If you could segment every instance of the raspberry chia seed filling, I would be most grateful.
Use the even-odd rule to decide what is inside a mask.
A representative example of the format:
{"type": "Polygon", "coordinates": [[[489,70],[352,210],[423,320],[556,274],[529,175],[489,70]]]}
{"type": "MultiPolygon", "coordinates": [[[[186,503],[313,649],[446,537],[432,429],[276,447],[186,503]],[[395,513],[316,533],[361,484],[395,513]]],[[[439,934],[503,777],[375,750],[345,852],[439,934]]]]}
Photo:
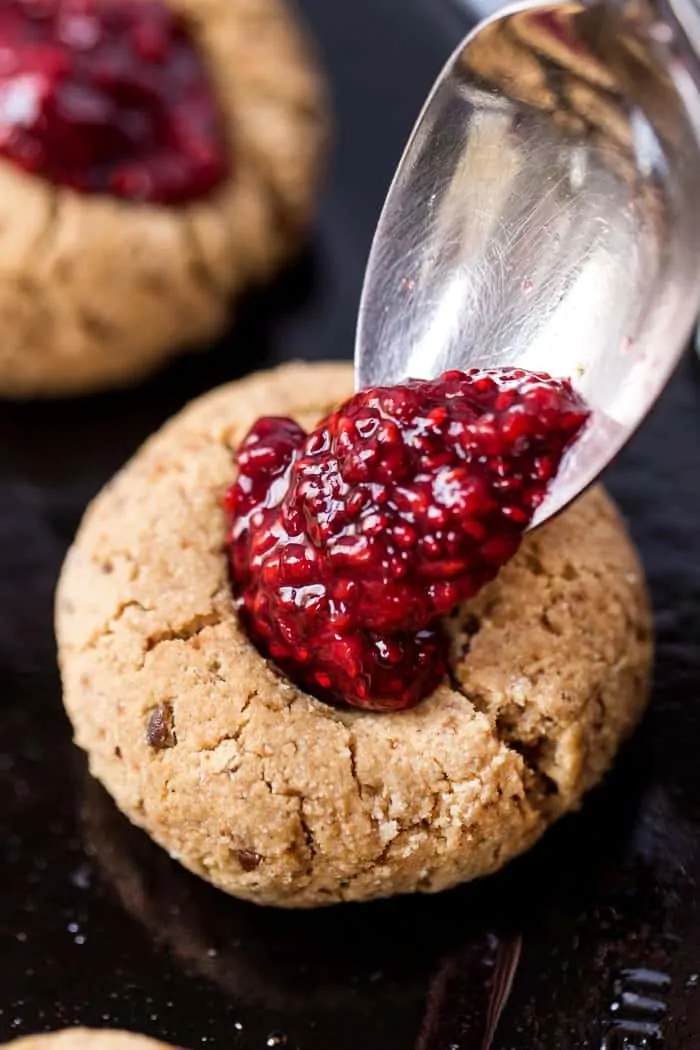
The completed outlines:
{"type": "Polygon", "coordinates": [[[225,501],[230,523],[228,549],[239,614],[254,643],[297,683],[327,701],[377,710],[399,710],[416,704],[437,686],[447,669],[447,638],[440,621],[460,603],[474,596],[514,554],[564,455],[590,416],[587,407],[568,382],[518,369],[448,373],[435,381],[411,381],[401,386],[360,391],[308,435],[290,418],[264,418],[255,423],[237,451],[239,474],[225,501]]]}
{"type": "Polygon", "coordinates": [[[183,20],[161,0],[4,0],[0,8],[0,155],[22,169],[54,183],[85,193],[106,193],[121,198],[164,204],[182,203],[204,196],[227,176],[229,163],[219,111],[206,69],[183,20]]]}

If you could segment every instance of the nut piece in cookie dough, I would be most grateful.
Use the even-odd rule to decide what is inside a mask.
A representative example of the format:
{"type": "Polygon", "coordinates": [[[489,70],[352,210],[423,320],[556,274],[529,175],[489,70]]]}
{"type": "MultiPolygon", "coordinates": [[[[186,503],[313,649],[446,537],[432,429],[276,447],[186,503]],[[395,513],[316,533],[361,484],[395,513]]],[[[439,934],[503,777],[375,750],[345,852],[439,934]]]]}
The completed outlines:
{"type": "Polygon", "coordinates": [[[312,218],[327,134],[325,90],[312,51],[286,0],[88,0],[77,17],[64,9],[66,0],[49,0],[44,17],[27,28],[29,3],[8,0],[0,12],[0,39],[13,45],[13,66],[0,72],[4,124],[16,113],[25,115],[0,138],[0,315],[0,396],[43,396],[75,394],[133,382],[181,350],[206,343],[221,332],[229,322],[232,300],[241,289],[270,275],[300,244],[312,218]],[[35,122],[25,119],[27,107],[38,116],[35,122]]]}
{"type": "Polygon", "coordinates": [[[130,819],[188,868],[233,895],[271,906],[305,907],[415,892],[434,892],[494,871],[531,846],[558,817],[578,807],[585,791],[599,781],[641,715],[647,698],[652,650],[649,614],[642,571],[616,508],[601,488],[593,489],[557,518],[527,536],[519,552],[494,581],[447,622],[451,640],[450,673],[432,695],[413,709],[391,714],[332,708],[299,689],[259,654],[240,627],[232,598],[225,550],[226,523],[222,499],[234,476],[234,450],[259,415],[292,416],[307,430],[352,393],[352,369],[344,364],[294,364],[222,387],[193,403],[150,440],[89,508],[62,572],[57,595],[56,621],[65,706],[91,769],[130,819]]]}
{"type": "Polygon", "coordinates": [[[3,1045],[14,1050],[173,1050],[169,1045],[145,1036],[124,1031],[105,1029],[90,1029],[77,1027],[19,1038],[3,1045]]]}

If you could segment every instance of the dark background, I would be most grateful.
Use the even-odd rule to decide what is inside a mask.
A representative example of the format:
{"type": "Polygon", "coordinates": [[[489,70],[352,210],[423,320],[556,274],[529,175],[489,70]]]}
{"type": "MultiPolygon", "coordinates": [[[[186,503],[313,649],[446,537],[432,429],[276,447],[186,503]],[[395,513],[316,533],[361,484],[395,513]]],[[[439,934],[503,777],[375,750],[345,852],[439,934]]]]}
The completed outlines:
{"type": "Polygon", "coordinates": [[[336,153],[315,244],[300,265],[273,288],[248,303],[234,333],[208,355],[181,361],[138,390],[73,403],[0,407],[0,1039],[77,1023],[127,1027],[190,1047],[287,1047],[303,1050],[483,1050],[492,977],[522,949],[512,992],[493,1045],[496,1050],[648,1050],[700,1050],[700,679],[700,366],[689,355],[651,418],[608,476],[609,485],[624,507],[648,570],[655,609],[658,649],[655,692],[649,716],[604,786],[529,855],[498,877],[433,899],[414,899],[307,914],[280,914],[232,901],[189,876],[121,818],[102,791],[88,781],[61,708],[51,625],[52,592],[60,563],[87,501],[154,428],[196,394],[245,371],[290,357],[350,357],[363,269],[376,217],[406,136],[433,78],[469,22],[448,0],[305,0],[303,5],[332,78],[337,115],[336,153]]]}

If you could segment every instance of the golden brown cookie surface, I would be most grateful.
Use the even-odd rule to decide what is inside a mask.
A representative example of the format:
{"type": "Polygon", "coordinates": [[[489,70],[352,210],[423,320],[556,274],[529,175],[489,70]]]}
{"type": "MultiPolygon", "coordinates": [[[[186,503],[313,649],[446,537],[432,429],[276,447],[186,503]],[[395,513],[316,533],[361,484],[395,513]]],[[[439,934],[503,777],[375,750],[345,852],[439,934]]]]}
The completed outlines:
{"type": "Polygon", "coordinates": [[[13,1041],[4,1045],[15,1050],[171,1050],[168,1045],[145,1036],[123,1031],[103,1029],[71,1028],[59,1031],[28,1036],[13,1041]]]}
{"type": "Polygon", "coordinates": [[[4,159],[0,163],[0,396],[50,395],[76,393],[126,383],[147,373],[175,352],[215,337],[227,323],[232,296],[251,282],[265,278],[298,244],[312,213],[326,129],[324,94],[312,56],[286,0],[166,0],[185,16],[210,74],[233,157],[230,175],[211,195],[189,204],[169,207],[133,203],[103,195],[81,195],[26,174],[4,159]]]}
{"type": "Polygon", "coordinates": [[[450,679],[416,709],[392,715],[329,708],[296,688],[260,657],[238,625],[229,588],[222,496],[233,479],[233,451],[259,414],[291,414],[309,428],[353,389],[349,366],[295,364],[221,388],[194,403],[153,438],[91,506],[64,569],[57,597],[57,627],[66,706],[79,744],[89,753],[92,772],[104,783],[122,810],[183,864],[227,891],[265,904],[304,906],[439,889],[492,871],[531,845],[555,818],[578,805],[583,792],[600,778],[645,705],[651,652],[649,618],[640,566],[614,506],[598,488],[529,538],[498,579],[449,622],[454,641],[450,679]]]}

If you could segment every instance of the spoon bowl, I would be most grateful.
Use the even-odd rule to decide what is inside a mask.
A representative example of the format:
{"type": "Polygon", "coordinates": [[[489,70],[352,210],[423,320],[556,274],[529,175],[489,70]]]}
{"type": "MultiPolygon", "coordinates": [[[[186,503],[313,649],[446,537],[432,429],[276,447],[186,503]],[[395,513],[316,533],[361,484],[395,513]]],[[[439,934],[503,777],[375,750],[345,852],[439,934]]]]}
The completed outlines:
{"type": "Polygon", "coordinates": [[[539,3],[518,4],[481,24],[456,51],[441,74],[414,129],[384,206],[371,252],[361,304],[356,349],[356,378],[358,387],[392,384],[407,378],[431,378],[446,370],[514,366],[568,378],[592,408],[592,421],[567,457],[532,525],[540,524],[588,486],[623,446],[659,396],[688,340],[700,306],[700,99],[691,47],[672,13],[660,21],[651,11],[597,3],[539,3]]]}

